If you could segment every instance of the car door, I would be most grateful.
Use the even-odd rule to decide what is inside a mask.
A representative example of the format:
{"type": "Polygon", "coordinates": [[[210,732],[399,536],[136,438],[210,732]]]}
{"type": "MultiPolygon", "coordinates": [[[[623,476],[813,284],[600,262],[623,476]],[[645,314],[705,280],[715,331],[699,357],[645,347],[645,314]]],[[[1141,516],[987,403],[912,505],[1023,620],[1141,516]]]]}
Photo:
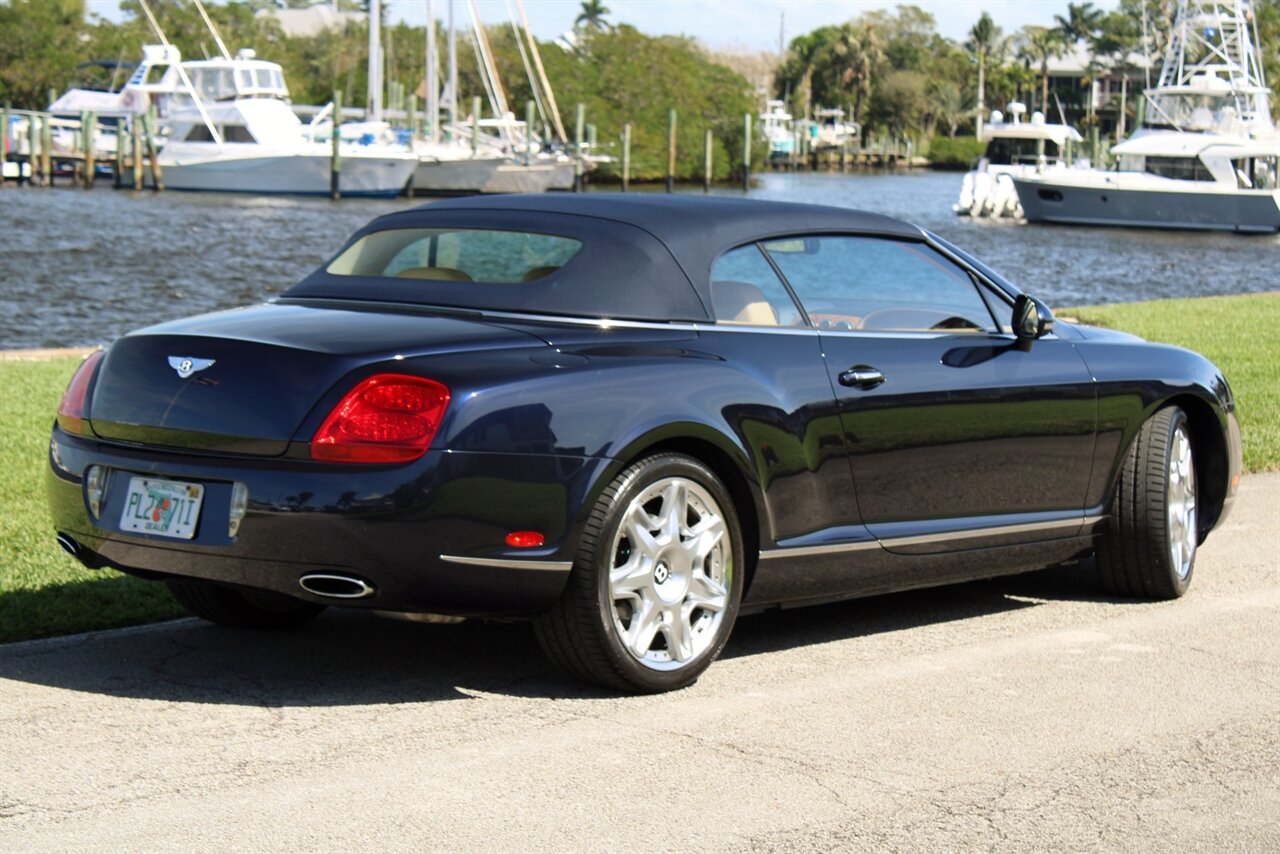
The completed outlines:
{"type": "Polygon", "coordinates": [[[974,274],[925,242],[868,236],[834,235],[770,241],[763,245],[819,331],[826,365],[839,406],[862,521],[889,550],[919,553],[1074,536],[1079,530],[1090,472],[1096,422],[1095,389],[1088,368],[1069,343],[1050,334],[1027,345],[1010,333],[1008,303],[974,274]]]}
{"type": "Polygon", "coordinates": [[[710,286],[715,322],[700,335],[700,344],[722,359],[715,386],[700,391],[706,401],[725,401],[714,405],[753,456],[767,516],[762,521],[761,544],[770,547],[836,531],[854,539],[874,541],[860,526],[856,500],[849,476],[840,414],[827,377],[818,334],[807,321],[758,244],[749,244],[720,255],[711,268],[710,286]]]}

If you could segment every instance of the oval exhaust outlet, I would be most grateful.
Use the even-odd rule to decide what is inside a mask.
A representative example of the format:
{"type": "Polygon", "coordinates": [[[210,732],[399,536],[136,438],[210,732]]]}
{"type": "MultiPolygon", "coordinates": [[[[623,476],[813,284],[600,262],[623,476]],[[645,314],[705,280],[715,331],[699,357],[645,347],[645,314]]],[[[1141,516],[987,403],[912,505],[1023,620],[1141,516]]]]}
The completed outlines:
{"type": "Polygon", "coordinates": [[[72,556],[78,558],[80,557],[80,547],[77,541],[67,535],[62,533],[57,533],[57,539],[58,545],[67,553],[72,556]]]}
{"type": "Polygon", "coordinates": [[[358,577],[328,573],[310,573],[300,577],[299,584],[306,591],[318,596],[340,599],[358,599],[370,597],[376,592],[372,586],[358,577]]]}

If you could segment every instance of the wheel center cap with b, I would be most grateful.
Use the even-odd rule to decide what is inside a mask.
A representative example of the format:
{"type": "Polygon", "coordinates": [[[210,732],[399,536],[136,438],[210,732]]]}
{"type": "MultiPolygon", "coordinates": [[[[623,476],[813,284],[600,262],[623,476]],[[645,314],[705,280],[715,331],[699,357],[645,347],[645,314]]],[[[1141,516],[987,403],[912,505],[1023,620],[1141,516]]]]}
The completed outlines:
{"type": "Polygon", "coordinates": [[[654,580],[656,584],[661,585],[667,582],[671,576],[671,571],[670,567],[666,561],[660,561],[657,565],[654,572],[654,580]]]}

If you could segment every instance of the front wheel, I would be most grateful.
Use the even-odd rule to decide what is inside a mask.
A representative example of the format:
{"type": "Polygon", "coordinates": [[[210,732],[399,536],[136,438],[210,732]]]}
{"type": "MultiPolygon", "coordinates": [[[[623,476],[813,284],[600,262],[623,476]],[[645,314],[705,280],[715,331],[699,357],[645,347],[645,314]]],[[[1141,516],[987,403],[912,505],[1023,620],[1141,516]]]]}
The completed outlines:
{"type": "Polygon", "coordinates": [[[694,682],[719,654],[729,636],[739,608],[743,586],[743,539],[732,499],[721,481],[701,462],[680,454],[662,454],[643,459],[623,471],[602,494],[586,523],[572,575],[558,604],[535,622],[535,631],[545,653],[562,668],[604,687],[652,694],[684,687],[694,682]]]}
{"type": "Polygon", "coordinates": [[[1199,537],[1196,470],[1187,417],[1183,409],[1173,406],[1158,411],[1142,425],[1126,456],[1116,486],[1107,530],[1099,538],[1096,557],[1101,583],[1111,593],[1155,599],[1180,598],[1190,586],[1199,537]]]}

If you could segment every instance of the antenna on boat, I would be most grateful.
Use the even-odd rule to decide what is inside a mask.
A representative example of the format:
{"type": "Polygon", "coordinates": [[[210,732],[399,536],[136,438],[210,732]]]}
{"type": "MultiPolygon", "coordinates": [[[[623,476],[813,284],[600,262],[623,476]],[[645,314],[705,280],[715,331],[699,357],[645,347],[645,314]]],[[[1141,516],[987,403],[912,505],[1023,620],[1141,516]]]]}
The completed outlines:
{"type": "Polygon", "coordinates": [[[213,37],[221,53],[226,60],[232,61],[232,58],[223,41],[216,27],[208,15],[201,0],[194,0],[197,9],[203,20],[213,37]]]}
{"type": "MultiPolygon", "coordinates": [[[[201,97],[194,87],[179,60],[174,66],[182,82],[192,97],[193,103],[211,134],[213,140],[221,149],[223,142],[221,135],[217,130],[205,108],[201,97]]],[[[139,0],[140,6],[143,10],[151,27],[165,48],[172,48],[159,25],[149,5],[147,0],[139,0]]]]}

